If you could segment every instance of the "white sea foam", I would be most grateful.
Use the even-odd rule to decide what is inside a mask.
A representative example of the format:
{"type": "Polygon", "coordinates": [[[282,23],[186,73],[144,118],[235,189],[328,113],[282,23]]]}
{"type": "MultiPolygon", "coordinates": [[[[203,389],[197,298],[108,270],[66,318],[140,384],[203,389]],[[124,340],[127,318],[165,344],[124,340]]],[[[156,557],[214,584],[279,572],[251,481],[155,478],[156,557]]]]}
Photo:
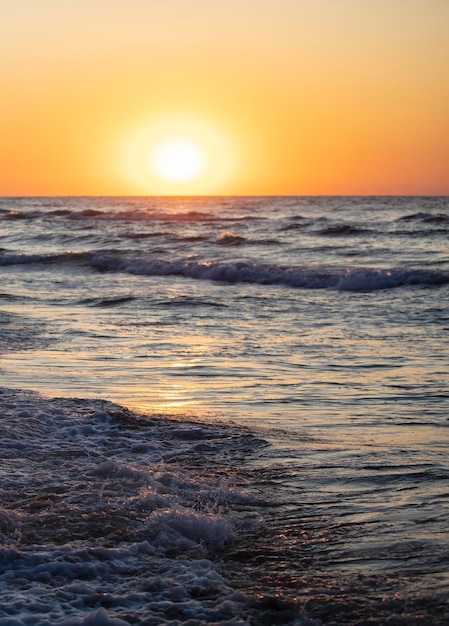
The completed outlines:
{"type": "Polygon", "coordinates": [[[137,417],[115,405],[97,401],[67,400],[47,400],[35,394],[2,388],[0,392],[0,421],[2,497],[0,516],[0,625],[27,625],[134,624],[220,624],[237,625],[247,623],[245,598],[226,583],[215,557],[233,541],[239,525],[227,511],[230,503],[256,503],[259,497],[236,488],[213,472],[205,479],[173,460],[195,454],[199,442],[207,441],[213,458],[217,458],[230,447],[248,446],[248,434],[237,429],[204,424],[137,417]]]}

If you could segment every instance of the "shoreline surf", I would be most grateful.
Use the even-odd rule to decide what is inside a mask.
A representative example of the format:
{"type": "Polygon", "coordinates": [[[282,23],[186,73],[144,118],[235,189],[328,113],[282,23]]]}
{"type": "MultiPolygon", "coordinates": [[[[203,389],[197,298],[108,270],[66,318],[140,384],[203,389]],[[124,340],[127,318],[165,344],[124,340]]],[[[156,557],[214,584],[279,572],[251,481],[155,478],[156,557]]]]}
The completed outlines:
{"type": "MultiPolygon", "coordinates": [[[[259,433],[237,425],[137,414],[115,404],[93,399],[45,398],[31,391],[0,389],[2,465],[1,554],[1,624],[95,624],[194,624],[251,625],[388,624],[409,625],[447,623],[444,573],[433,572],[434,581],[440,579],[440,587],[431,594],[431,581],[424,585],[419,572],[409,574],[407,584],[399,573],[350,568],[342,577],[342,560],[350,545],[349,530],[313,511],[306,493],[299,504],[285,488],[289,471],[286,462],[267,468],[262,457],[269,444],[259,433]]],[[[413,541],[400,549],[413,551],[413,541]]]]}

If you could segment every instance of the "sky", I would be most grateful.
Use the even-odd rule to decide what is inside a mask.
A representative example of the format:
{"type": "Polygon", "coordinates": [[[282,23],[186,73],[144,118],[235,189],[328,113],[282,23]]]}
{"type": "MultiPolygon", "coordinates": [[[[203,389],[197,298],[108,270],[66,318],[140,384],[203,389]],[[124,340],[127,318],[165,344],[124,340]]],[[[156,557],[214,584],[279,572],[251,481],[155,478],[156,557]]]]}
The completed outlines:
{"type": "Polygon", "coordinates": [[[105,0],[0,0],[0,195],[183,195],[187,194],[272,195],[449,195],[449,0],[105,0]],[[200,172],[163,171],[155,164],[170,142],[189,141],[201,156],[200,172]]]}

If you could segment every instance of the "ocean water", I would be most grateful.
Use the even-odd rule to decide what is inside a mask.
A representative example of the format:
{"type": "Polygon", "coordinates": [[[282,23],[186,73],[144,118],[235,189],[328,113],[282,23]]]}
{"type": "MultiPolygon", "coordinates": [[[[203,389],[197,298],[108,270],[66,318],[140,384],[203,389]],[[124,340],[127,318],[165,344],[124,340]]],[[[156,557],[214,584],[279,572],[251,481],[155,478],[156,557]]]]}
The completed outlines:
{"type": "Polygon", "coordinates": [[[440,625],[449,624],[449,347],[449,197],[272,197],[132,198],[0,198],[0,626],[45,625],[186,625],[440,625]]]}

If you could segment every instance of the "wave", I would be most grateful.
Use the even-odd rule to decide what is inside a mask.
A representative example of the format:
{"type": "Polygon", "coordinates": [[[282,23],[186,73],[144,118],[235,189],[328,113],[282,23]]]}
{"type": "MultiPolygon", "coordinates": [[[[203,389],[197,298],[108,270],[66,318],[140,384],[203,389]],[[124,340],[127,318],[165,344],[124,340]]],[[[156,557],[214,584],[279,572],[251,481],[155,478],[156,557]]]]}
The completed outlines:
{"type": "Polygon", "coordinates": [[[212,223],[216,222],[233,223],[258,220],[264,220],[264,216],[252,215],[225,215],[212,212],[201,211],[161,210],[143,210],[139,209],[117,210],[106,210],[89,208],[81,210],[73,209],[56,209],[52,211],[28,210],[10,210],[0,209],[0,219],[7,220],[62,220],[87,221],[130,222],[192,223],[212,223]]]}
{"type": "Polygon", "coordinates": [[[0,292],[0,300],[15,302],[19,302],[32,300],[32,298],[27,296],[21,295],[12,294],[5,292],[0,292]]]}
{"type": "Polygon", "coordinates": [[[247,283],[265,285],[282,285],[295,288],[316,289],[333,289],[345,291],[365,292],[416,285],[426,286],[447,284],[449,280],[449,273],[429,270],[409,269],[379,269],[357,268],[346,269],[293,267],[262,265],[244,262],[225,263],[215,262],[149,260],[142,261],[133,259],[128,260],[118,257],[96,255],[91,260],[91,265],[101,271],[115,271],[138,275],[157,276],[179,276],[201,280],[209,280],[227,283],[247,283]]]}
{"type": "Polygon", "coordinates": [[[0,255],[0,266],[19,265],[44,264],[53,263],[76,262],[89,260],[91,253],[87,251],[81,252],[73,252],[69,251],[64,253],[52,254],[33,254],[29,255],[24,253],[0,255]]]}
{"type": "Polygon", "coordinates": [[[368,229],[354,226],[346,224],[337,224],[321,229],[317,232],[322,235],[331,236],[340,236],[353,235],[364,234],[372,232],[368,229]]]}
{"type": "Polygon", "coordinates": [[[217,239],[217,243],[221,245],[239,245],[246,242],[247,240],[245,237],[239,236],[230,231],[226,231],[221,234],[217,239]]]}
{"type": "Polygon", "coordinates": [[[105,298],[88,298],[80,300],[79,303],[85,305],[92,307],[109,307],[122,305],[135,300],[137,298],[131,295],[126,296],[105,298]]]}
{"type": "Polygon", "coordinates": [[[123,236],[124,238],[138,241],[141,240],[157,238],[165,238],[172,237],[172,233],[164,231],[158,231],[154,232],[130,233],[125,233],[123,236]]]}
{"type": "Polygon", "coordinates": [[[36,219],[40,218],[46,214],[40,211],[18,211],[12,210],[10,211],[2,211],[2,218],[8,220],[29,220],[36,219]]]}
{"type": "Polygon", "coordinates": [[[222,308],[226,308],[229,305],[218,302],[216,302],[202,298],[187,296],[176,296],[178,297],[164,298],[156,302],[156,306],[169,307],[207,307],[222,308]]]}
{"type": "MultiPolygon", "coordinates": [[[[68,252],[60,254],[34,254],[0,255],[0,266],[30,264],[85,264],[95,270],[103,272],[121,272],[133,275],[152,276],[179,276],[199,280],[208,280],[233,284],[244,283],[264,285],[281,285],[294,288],[313,289],[333,289],[343,291],[365,292],[397,288],[405,286],[439,286],[449,283],[449,272],[426,269],[415,269],[393,268],[392,269],[355,267],[351,268],[335,268],[327,266],[309,267],[273,265],[253,263],[244,261],[228,262],[185,260],[141,259],[106,252],[102,253],[82,252],[68,252]]],[[[107,306],[111,304],[100,304],[96,306],[107,306]]]]}
{"type": "Polygon", "coordinates": [[[419,221],[429,223],[438,223],[445,222],[449,221],[449,215],[442,213],[431,213],[420,212],[416,213],[410,214],[400,217],[398,221],[419,221]]]}
{"type": "Polygon", "coordinates": [[[217,245],[228,246],[253,245],[259,246],[264,245],[268,246],[275,245],[282,245],[282,242],[277,239],[271,238],[250,239],[236,234],[231,231],[224,231],[216,240],[217,245]]]}
{"type": "Polygon", "coordinates": [[[284,231],[292,231],[305,230],[305,228],[309,225],[309,221],[300,221],[296,222],[293,222],[288,224],[281,229],[284,231]]]}

